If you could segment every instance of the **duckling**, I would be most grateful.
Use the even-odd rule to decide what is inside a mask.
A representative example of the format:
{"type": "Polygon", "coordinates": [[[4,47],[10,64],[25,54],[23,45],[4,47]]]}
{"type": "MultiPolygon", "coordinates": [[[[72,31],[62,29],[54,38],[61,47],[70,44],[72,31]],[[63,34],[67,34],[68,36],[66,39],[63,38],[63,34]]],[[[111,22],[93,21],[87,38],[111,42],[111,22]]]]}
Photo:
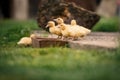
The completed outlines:
{"type": "Polygon", "coordinates": [[[30,37],[25,37],[21,38],[19,42],[16,43],[19,45],[30,46],[32,43],[32,38],[35,38],[36,37],[35,34],[31,34],[30,37]]]}
{"type": "Polygon", "coordinates": [[[53,20],[55,21],[59,24],[57,25],[64,23],[64,20],[63,19],[59,17],[59,18],[53,20]]]}
{"type": "Polygon", "coordinates": [[[49,31],[50,33],[58,35],[58,38],[61,39],[62,38],[62,34],[60,28],[56,27],[54,22],[53,21],[49,21],[46,27],[46,28],[49,27],[49,31]]]}
{"type": "Polygon", "coordinates": [[[63,19],[59,17],[60,18],[54,19],[55,23],[56,21],[58,25],[56,26],[60,28],[61,23],[62,24],[66,25],[66,27],[70,27],[70,25],[69,24],[65,24],[63,19]]]}
{"type": "Polygon", "coordinates": [[[81,35],[78,33],[81,33],[77,31],[75,27],[71,27],[71,25],[69,24],[65,24],[63,19],[62,18],[58,18],[53,20],[55,21],[59,24],[56,26],[59,26],[61,30],[62,36],[63,34],[64,39],[68,39],[66,38],[73,37],[71,38],[75,37],[74,38],[78,36],[78,34],[81,35]]]}
{"type": "Polygon", "coordinates": [[[63,36],[63,37],[68,38],[68,37],[72,37],[72,40],[78,39],[78,37],[80,37],[82,35],[81,32],[78,31],[74,28],[76,27],[68,27],[67,25],[63,24],[60,25],[61,32],[63,36]]]}
{"type": "Polygon", "coordinates": [[[72,19],[74,20],[71,20],[71,26],[73,26],[77,25],[76,20],[72,19]]]}
{"type": "Polygon", "coordinates": [[[68,39],[69,36],[70,38],[70,31],[68,27],[67,28],[65,24],[60,24],[59,26],[61,30],[62,35],[64,38],[62,39],[68,39]]]}
{"type": "Polygon", "coordinates": [[[76,29],[80,31],[81,32],[82,32],[84,36],[90,33],[92,31],[82,26],[77,25],[77,24],[76,20],[72,19],[74,20],[71,20],[71,25],[72,27],[76,27],[76,29]],[[83,32],[84,32],[85,33],[83,33],[83,32]]]}

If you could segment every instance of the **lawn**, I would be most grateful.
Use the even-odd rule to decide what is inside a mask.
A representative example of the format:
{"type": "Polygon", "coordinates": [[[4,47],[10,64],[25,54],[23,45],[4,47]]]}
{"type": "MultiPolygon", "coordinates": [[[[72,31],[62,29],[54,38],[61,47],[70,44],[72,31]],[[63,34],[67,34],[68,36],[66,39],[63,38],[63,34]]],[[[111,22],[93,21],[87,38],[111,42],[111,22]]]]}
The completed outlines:
{"type": "Polygon", "coordinates": [[[0,21],[0,47],[0,80],[120,80],[120,75],[119,77],[120,71],[120,50],[119,48],[113,51],[105,50],[97,50],[99,49],[91,50],[81,50],[83,49],[77,50],[64,47],[59,47],[39,48],[25,47],[21,47],[17,45],[16,44],[19,39],[24,36],[29,36],[32,30],[39,29],[35,21],[34,20],[24,21],[19,21],[7,20],[3,20],[5,21],[0,21]]]}
{"type": "Polygon", "coordinates": [[[109,32],[115,32],[120,30],[119,25],[119,19],[117,17],[114,17],[110,18],[101,18],[101,20],[93,27],[92,31],[96,31],[109,32]]]}

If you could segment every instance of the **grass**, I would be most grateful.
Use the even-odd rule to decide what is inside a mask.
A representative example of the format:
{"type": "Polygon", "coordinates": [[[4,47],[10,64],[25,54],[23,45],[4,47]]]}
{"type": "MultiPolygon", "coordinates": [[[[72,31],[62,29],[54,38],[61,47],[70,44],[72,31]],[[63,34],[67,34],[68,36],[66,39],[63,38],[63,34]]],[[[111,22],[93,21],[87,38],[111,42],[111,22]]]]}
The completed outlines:
{"type": "Polygon", "coordinates": [[[7,79],[16,80],[22,79],[25,80],[67,80],[109,80],[118,80],[120,79],[119,75],[120,71],[119,67],[120,65],[119,63],[120,59],[119,53],[112,52],[99,50],[72,50],[68,48],[52,48],[53,47],[49,48],[36,49],[30,48],[9,48],[6,52],[6,48],[1,50],[0,57],[0,80],[9,80],[7,79]]]}
{"type": "Polygon", "coordinates": [[[2,46],[2,47],[6,45],[7,43],[9,45],[10,43],[10,47],[12,44],[14,46],[19,39],[24,36],[29,36],[32,30],[37,29],[38,29],[37,23],[36,22],[32,20],[26,21],[22,21],[8,20],[2,20],[4,21],[0,20],[0,38],[1,36],[0,41],[0,46],[2,46]]]}
{"type": "Polygon", "coordinates": [[[0,80],[9,80],[7,79],[16,80],[22,79],[25,80],[67,80],[91,80],[118,80],[120,79],[119,75],[120,71],[119,66],[120,66],[119,62],[120,56],[118,56],[119,54],[113,52],[97,50],[73,50],[66,48],[44,48],[40,49],[26,48],[8,48],[6,52],[6,49],[1,50],[0,57],[0,80]]]}
{"type": "Polygon", "coordinates": [[[93,27],[92,31],[96,31],[109,32],[114,32],[119,31],[119,25],[118,18],[114,17],[110,18],[101,18],[99,22],[93,27]]]}
{"type": "Polygon", "coordinates": [[[35,29],[39,29],[37,26],[36,22],[32,20],[28,21],[20,21],[6,20],[4,21],[0,21],[0,28],[1,26],[0,33],[0,80],[120,80],[120,75],[119,77],[120,71],[120,49],[114,50],[116,51],[100,50],[77,50],[66,48],[59,47],[41,48],[21,47],[17,46],[16,43],[22,36],[29,36],[30,32],[35,29]]]}

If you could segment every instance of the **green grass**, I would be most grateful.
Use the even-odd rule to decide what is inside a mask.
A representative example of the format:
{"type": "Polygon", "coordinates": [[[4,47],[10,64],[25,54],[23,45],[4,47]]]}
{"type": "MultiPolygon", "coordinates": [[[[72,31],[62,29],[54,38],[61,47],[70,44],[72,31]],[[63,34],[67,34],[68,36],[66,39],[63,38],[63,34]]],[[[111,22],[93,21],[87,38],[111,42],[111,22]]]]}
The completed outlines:
{"type": "Polygon", "coordinates": [[[9,80],[7,79],[14,80],[22,80],[20,79],[27,80],[118,80],[120,79],[119,75],[120,71],[119,66],[120,68],[120,54],[116,52],[105,51],[99,50],[72,50],[68,48],[44,48],[40,49],[26,48],[9,48],[6,52],[6,47],[5,49],[3,48],[0,52],[0,80],[9,80]]]}
{"type": "Polygon", "coordinates": [[[0,46],[3,46],[7,44],[9,45],[10,43],[10,47],[12,45],[16,45],[13,43],[16,43],[21,37],[25,36],[29,36],[32,31],[33,30],[38,29],[37,23],[33,20],[26,21],[22,21],[8,20],[0,20],[0,46]]]}
{"type": "Polygon", "coordinates": [[[9,80],[7,79],[16,80],[22,79],[27,80],[69,80],[118,80],[120,79],[119,74],[120,72],[119,65],[120,67],[119,60],[120,57],[118,53],[106,51],[99,50],[73,50],[66,48],[45,48],[41,49],[25,48],[9,48],[6,52],[6,48],[0,51],[0,80],[9,80]],[[117,55],[118,57],[116,57],[117,55]]]}
{"type": "Polygon", "coordinates": [[[114,17],[110,18],[101,18],[99,22],[93,27],[92,31],[96,31],[109,32],[115,32],[119,31],[119,25],[118,18],[114,17]]]}
{"type": "Polygon", "coordinates": [[[36,22],[34,20],[26,21],[20,21],[7,20],[3,21],[0,21],[0,28],[1,26],[0,33],[0,80],[120,80],[120,75],[119,77],[120,71],[120,49],[114,50],[116,51],[100,50],[76,50],[68,48],[57,47],[43,48],[42,48],[20,47],[16,45],[16,42],[23,36],[29,36],[30,32],[35,29],[39,29],[37,26],[36,22]]]}

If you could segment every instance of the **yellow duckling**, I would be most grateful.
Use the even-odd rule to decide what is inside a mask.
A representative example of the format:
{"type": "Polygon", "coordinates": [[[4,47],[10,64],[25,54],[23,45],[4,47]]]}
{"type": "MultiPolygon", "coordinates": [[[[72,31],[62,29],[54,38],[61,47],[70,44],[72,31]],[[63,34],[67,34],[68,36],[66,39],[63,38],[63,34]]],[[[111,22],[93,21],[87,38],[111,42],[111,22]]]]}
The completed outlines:
{"type": "Polygon", "coordinates": [[[60,28],[56,27],[54,22],[53,21],[49,21],[46,27],[46,28],[49,27],[49,31],[50,33],[58,35],[58,38],[62,39],[60,38],[62,38],[62,34],[60,28]]]}
{"type": "Polygon", "coordinates": [[[54,19],[55,23],[56,21],[58,25],[56,26],[60,28],[61,23],[62,24],[66,25],[66,27],[70,27],[70,25],[69,24],[65,24],[63,19],[59,17],[60,18],[54,19]]]}
{"type": "Polygon", "coordinates": [[[32,38],[35,38],[36,37],[35,34],[31,34],[30,37],[25,37],[21,38],[19,42],[16,43],[19,45],[21,45],[28,46],[32,44],[32,38]]]}
{"type": "Polygon", "coordinates": [[[76,27],[71,27],[71,25],[69,24],[65,24],[63,19],[62,18],[58,18],[53,20],[55,21],[59,24],[56,26],[59,26],[61,30],[61,32],[63,36],[65,39],[69,37],[73,37],[71,38],[73,39],[77,38],[81,35],[79,31],[77,31],[76,27]]]}
{"type": "Polygon", "coordinates": [[[53,20],[56,21],[58,24],[59,25],[61,24],[65,22],[64,21],[63,19],[59,17],[59,18],[53,20]]]}
{"type": "Polygon", "coordinates": [[[72,40],[79,39],[77,38],[81,36],[81,33],[77,31],[73,26],[73,28],[71,27],[67,27],[66,25],[62,24],[60,26],[61,32],[63,36],[63,37],[68,38],[68,37],[72,37],[72,40]]]}
{"type": "Polygon", "coordinates": [[[82,26],[77,25],[77,24],[76,20],[71,20],[71,26],[73,27],[77,27],[75,28],[81,32],[84,32],[83,35],[86,35],[90,33],[92,31],[82,26]]]}
{"type": "Polygon", "coordinates": [[[70,31],[68,27],[67,28],[65,24],[60,24],[59,26],[61,30],[62,36],[65,38],[63,39],[68,39],[66,38],[70,37],[70,31]]]}
{"type": "Polygon", "coordinates": [[[70,29],[70,25],[69,24],[65,24],[63,19],[59,17],[59,18],[53,20],[56,21],[58,25],[56,26],[59,27],[61,29],[62,37],[63,35],[64,39],[68,39],[66,38],[70,37],[70,32],[69,34],[70,30],[69,27],[70,29]]]}

